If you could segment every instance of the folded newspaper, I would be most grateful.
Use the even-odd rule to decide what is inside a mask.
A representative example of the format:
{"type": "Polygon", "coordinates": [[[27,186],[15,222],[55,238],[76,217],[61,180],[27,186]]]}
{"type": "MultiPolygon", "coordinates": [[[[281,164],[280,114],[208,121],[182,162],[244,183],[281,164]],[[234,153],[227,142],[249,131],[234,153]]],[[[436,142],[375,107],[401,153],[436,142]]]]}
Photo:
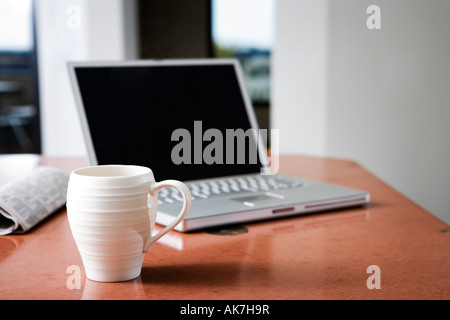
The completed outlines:
{"type": "Polygon", "coordinates": [[[0,186],[0,235],[5,235],[13,233],[22,233],[26,232],[50,215],[63,206],[66,202],[67,187],[69,178],[67,174],[53,167],[43,166],[37,168],[28,174],[17,178],[0,186]]]}

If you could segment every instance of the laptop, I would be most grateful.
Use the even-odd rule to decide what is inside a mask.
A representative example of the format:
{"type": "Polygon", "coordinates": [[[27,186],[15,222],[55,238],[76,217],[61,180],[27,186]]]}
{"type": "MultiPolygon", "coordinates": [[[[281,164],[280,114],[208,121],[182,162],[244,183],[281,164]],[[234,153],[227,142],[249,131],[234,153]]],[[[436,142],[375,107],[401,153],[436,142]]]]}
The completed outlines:
{"type": "MultiPolygon", "coordinates": [[[[142,165],[151,168],[157,181],[172,179],[183,181],[190,188],[193,199],[190,212],[174,230],[184,232],[220,226],[303,214],[345,207],[362,205],[369,202],[370,196],[368,192],[292,176],[277,174],[276,156],[267,157],[265,142],[269,135],[274,147],[279,136],[275,130],[265,131],[259,129],[253,107],[245,87],[244,78],[239,61],[234,59],[170,59],[166,60],[144,60],[113,62],[72,62],[68,64],[72,84],[87,148],[89,165],[124,164],[142,165]]],[[[176,190],[165,188],[159,192],[157,223],[164,226],[170,223],[181,209],[181,198],[176,190]]]]}

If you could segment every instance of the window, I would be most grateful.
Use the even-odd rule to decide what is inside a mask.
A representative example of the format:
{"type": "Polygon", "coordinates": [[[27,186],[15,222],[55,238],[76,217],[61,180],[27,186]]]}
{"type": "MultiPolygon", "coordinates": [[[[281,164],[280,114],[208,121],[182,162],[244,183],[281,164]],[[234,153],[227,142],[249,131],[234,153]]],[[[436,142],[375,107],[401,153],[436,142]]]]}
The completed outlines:
{"type": "Polygon", "coordinates": [[[0,31],[0,51],[15,52],[28,52],[32,50],[33,43],[32,30],[31,7],[31,0],[0,0],[0,31]]]}
{"type": "Polygon", "coordinates": [[[41,149],[40,135],[39,104],[37,77],[37,62],[34,29],[33,0],[0,0],[0,153],[40,153],[41,149]]]}
{"type": "Polygon", "coordinates": [[[273,45],[274,33],[275,0],[212,0],[212,11],[211,15],[212,19],[211,29],[213,46],[213,53],[215,57],[235,57],[240,61],[243,69],[245,80],[249,94],[254,104],[269,104],[270,100],[270,61],[271,49],[273,45]]]}

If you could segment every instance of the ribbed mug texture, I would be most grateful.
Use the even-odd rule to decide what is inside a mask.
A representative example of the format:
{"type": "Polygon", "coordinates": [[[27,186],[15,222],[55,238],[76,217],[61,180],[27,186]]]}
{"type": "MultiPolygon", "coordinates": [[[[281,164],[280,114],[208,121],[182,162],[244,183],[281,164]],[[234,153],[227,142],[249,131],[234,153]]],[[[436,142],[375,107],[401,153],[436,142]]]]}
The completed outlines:
{"type": "Polygon", "coordinates": [[[153,231],[157,210],[157,200],[149,194],[150,183],[154,181],[153,175],[150,170],[141,172],[135,168],[130,168],[129,172],[125,170],[124,174],[134,174],[134,176],[114,177],[94,177],[73,172],[69,181],[67,201],[67,212],[71,230],[81,256],[87,277],[92,280],[109,282],[130,280],[140,275],[144,254],[143,250],[144,244],[153,231]]]}

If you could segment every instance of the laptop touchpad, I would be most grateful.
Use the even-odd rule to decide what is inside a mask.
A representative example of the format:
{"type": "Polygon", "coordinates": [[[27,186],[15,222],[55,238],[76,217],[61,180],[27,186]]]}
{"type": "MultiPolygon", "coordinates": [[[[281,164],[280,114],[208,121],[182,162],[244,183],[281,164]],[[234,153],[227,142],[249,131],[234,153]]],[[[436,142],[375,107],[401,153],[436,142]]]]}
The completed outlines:
{"type": "Polygon", "coordinates": [[[231,200],[240,202],[245,205],[251,207],[253,207],[259,205],[266,204],[272,202],[277,199],[280,200],[280,199],[284,199],[284,196],[267,192],[268,193],[249,196],[235,198],[231,199],[231,200]]]}

